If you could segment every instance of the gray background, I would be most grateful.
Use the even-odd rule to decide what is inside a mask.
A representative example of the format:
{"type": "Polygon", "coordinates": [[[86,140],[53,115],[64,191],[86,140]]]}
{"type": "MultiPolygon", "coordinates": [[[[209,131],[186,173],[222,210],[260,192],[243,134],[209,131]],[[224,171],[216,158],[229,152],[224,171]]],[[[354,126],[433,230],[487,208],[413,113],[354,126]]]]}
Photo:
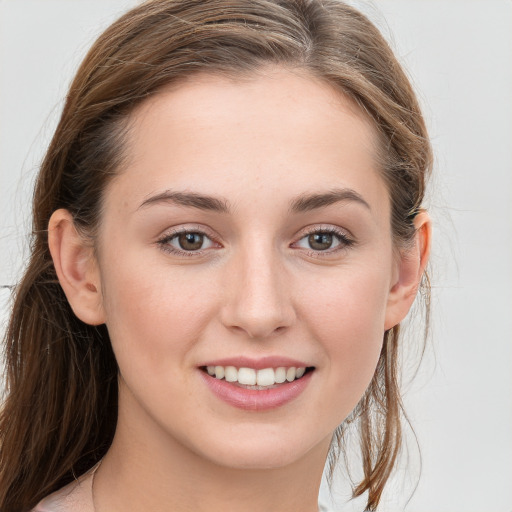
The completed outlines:
{"type": "MultiPolygon", "coordinates": [[[[512,80],[512,1],[506,0],[381,0],[372,2],[356,2],[381,28],[406,66],[419,93],[430,128],[436,154],[435,174],[429,206],[433,217],[435,241],[432,259],[433,301],[432,336],[420,370],[411,384],[406,377],[406,405],[421,446],[422,476],[411,501],[407,501],[417,482],[421,464],[410,432],[409,447],[384,498],[382,510],[428,512],[512,512],[512,80]]],[[[27,255],[31,187],[39,162],[56,123],[69,80],[91,42],[108,23],[136,1],[118,0],[0,0],[0,285],[14,284],[27,255]]],[[[0,288],[0,321],[5,324],[9,292],[0,288]]],[[[340,503],[345,500],[347,489],[340,471],[334,493],[340,503]]],[[[414,336],[410,336],[405,362],[415,359],[414,336]]],[[[344,506],[343,510],[362,510],[362,503],[357,501],[344,506]]]]}

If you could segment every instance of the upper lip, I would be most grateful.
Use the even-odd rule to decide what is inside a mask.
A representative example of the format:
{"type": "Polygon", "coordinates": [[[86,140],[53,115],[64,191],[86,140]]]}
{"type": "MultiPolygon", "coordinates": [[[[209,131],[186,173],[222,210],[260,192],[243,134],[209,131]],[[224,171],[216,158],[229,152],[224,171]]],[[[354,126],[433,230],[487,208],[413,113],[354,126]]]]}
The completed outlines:
{"type": "Polygon", "coordinates": [[[244,356],[237,356],[206,361],[198,367],[211,366],[233,366],[237,368],[246,368],[259,369],[285,367],[311,367],[312,365],[292,358],[281,356],[267,356],[259,358],[252,358],[244,356]]]}

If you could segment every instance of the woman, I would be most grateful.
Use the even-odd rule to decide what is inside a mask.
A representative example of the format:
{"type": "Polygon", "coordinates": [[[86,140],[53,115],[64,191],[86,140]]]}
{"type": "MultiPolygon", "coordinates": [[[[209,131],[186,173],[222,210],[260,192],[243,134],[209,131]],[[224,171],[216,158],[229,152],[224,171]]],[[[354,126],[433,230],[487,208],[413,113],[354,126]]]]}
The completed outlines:
{"type": "Polygon", "coordinates": [[[132,10],[106,30],[90,50],[72,83],[59,125],[41,167],[34,198],[34,240],[31,260],[18,289],[7,336],[8,395],[1,418],[0,510],[17,511],[218,510],[317,510],[318,488],[327,457],[335,465],[346,425],[356,421],[360,432],[364,478],[353,491],[356,496],[368,492],[368,510],[375,510],[399,451],[401,406],[397,370],[400,325],[414,300],[428,259],[431,220],[421,207],[432,155],[422,116],[409,82],[382,37],[364,16],[339,1],[153,0],[132,10]]]}

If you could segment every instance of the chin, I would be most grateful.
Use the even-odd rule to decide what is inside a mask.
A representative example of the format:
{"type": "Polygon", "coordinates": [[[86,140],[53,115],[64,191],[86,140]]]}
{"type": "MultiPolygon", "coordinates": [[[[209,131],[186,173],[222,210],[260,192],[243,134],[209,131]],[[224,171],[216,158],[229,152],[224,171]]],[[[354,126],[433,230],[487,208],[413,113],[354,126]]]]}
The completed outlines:
{"type": "Polygon", "coordinates": [[[325,458],[330,445],[332,433],[318,441],[306,436],[290,436],[289,432],[279,436],[267,436],[261,434],[251,438],[255,441],[246,440],[238,440],[229,439],[227,444],[224,439],[220,442],[211,441],[206,452],[203,446],[200,452],[195,450],[197,455],[209,459],[212,463],[222,467],[240,470],[267,470],[283,468],[299,463],[310,456],[325,458]]]}

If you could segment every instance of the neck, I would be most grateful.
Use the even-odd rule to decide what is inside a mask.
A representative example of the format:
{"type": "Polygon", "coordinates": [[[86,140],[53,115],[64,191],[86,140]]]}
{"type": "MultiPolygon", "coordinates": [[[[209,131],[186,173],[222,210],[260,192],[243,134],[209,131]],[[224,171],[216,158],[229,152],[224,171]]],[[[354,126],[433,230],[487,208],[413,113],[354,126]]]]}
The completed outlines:
{"type": "Polygon", "coordinates": [[[140,512],[144,511],[161,512],[171,510],[175,512],[223,512],[227,510],[243,510],[249,512],[273,511],[316,512],[319,488],[330,439],[324,439],[301,458],[283,466],[264,469],[226,467],[200,456],[165,432],[145,428],[134,418],[127,422],[120,409],[118,426],[113,443],[97,472],[93,489],[96,512],[140,512]]]}

